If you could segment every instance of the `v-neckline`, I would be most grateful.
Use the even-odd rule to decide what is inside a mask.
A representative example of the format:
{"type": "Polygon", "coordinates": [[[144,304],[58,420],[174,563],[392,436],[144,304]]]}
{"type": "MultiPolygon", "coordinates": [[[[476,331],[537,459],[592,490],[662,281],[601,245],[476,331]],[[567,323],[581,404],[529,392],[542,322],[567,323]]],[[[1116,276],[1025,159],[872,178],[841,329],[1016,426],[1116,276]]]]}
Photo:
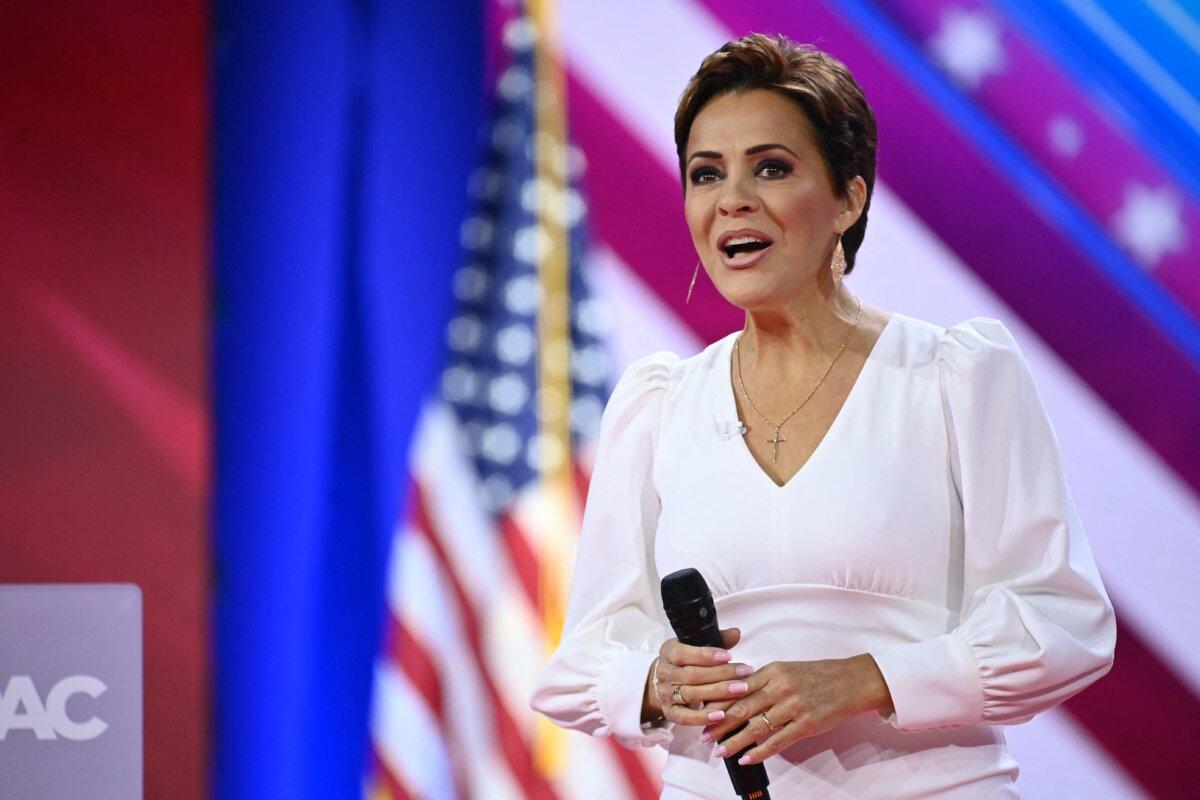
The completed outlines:
{"type": "MultiPolygon", "coordinates": [[[[734,436],[736,447],[751,468],[770,489],[782,492],[797,482],[826,447],[826,443],[835,436],[857,395],[865,375],[875,360],[874,356],[899,314],[893,311],[869,351],[863,364],[835,417],[813,451],[797,471],[784,484],[778,484],[758,462],[742,434],[734,436]]],[[[725,374],[722,381],[727,418],[740,420],[733,386],[734,346],[739,333],[735,332],[727,338],[725,356],[722,360],[725,367],[725,374]]]]}

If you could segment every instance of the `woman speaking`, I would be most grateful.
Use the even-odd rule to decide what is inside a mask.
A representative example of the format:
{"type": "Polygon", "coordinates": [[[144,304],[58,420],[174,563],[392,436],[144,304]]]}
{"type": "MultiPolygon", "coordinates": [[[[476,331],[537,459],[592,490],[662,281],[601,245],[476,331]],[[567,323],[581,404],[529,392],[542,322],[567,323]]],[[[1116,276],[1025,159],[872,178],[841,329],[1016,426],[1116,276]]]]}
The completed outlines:
{"type": "Polygon", "coordinates": [[[622,373],[604,413],[562,640],[538,679],[531,706],[561,726],[635,745],[667,747],[663,799],[732,797],[722,757],[751,746],[742,761],[765,764],[774,798],[1015,798],[1018,766],[1007,750],[1001,725],[1019,724],[1061,703],[1107,673],[1113,662],[1116,620],[1063,475],[1057,442],[1024,357],[1001,321],[976,316],[949,328],[863,304],[845,284],[865,232],[876,167],[876,124],[861,89],[842,63],[817,49],[759,33],[730,42],[705,59],[681,96],[674,123],[686,220],[702,266],[722,296],[745,312],[744,326],[688,358],[661,351],[634,362],[622,373]],[[713,591],[725,649],[689,647],[674,639],[659,597],[659,578],[687,566],[699,569],[713,591]]]}

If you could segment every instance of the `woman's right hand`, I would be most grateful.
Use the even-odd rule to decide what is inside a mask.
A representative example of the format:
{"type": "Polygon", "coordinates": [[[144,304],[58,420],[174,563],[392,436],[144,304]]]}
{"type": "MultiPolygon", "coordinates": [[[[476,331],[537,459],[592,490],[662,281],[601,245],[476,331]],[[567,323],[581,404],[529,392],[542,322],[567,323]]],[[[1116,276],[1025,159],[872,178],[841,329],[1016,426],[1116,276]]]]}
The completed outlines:
{"type": "Polygon", "coordinates": [[[740,629],[731,628],[720,631],[724,649],[712,647],[696,647],[680,643],[677,638],[671,638],[662,644],[658,659],[653,662],[647,676],[643,701],[642,720],[646,721],[661,716],[677,724],[705,726],[724,718],[724,711],[719,708],[707,709],[696,705],[705,702],[732,701],[746,694],[748,688],[744,679],[755,671],[750,665],[733,662],[729,650],[740,641],[740,629]],[[677,684],[686,704],[680,704],[672,693],[677,684]],[[658,677],[656,693],[654,678],[655,669],[658,677]]]}

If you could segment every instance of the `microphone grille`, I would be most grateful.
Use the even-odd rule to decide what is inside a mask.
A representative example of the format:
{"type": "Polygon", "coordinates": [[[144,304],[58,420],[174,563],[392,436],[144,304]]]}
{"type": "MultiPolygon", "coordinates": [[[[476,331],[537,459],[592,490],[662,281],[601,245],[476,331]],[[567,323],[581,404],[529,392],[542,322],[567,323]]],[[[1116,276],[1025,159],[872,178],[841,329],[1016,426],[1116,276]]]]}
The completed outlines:
{"type": "Polygon", "coordinates": [[[685,568],[672,573],[662,578],[660,585],[664,609],[669,609],[682,603],[689,602],[710,594],[709,587],[701,574],[694,568],[685,568]]]}

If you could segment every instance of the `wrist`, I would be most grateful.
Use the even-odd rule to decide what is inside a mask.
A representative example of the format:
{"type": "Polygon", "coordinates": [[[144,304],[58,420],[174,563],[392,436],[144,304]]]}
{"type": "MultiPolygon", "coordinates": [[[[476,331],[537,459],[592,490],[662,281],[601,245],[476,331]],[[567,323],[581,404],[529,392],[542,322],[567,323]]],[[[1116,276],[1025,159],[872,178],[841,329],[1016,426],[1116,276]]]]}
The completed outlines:
{"type": "Polygon", "coordinates": [[[656,721],[664,718],[663,711],[657,695],[657,675],[658,657],[651,662],[644,685],[644,690],[642,704],[641,722],[644,723],[656,721]]]}
{"type": "Polygon", "coordinates": [[[867,709],[877,711],[880,715],[885,717],[893,713],[894,707],[889,688],[884,677],[875,660],[868,652],[855,657],[860,660],[869,690],[867,709]]]}

